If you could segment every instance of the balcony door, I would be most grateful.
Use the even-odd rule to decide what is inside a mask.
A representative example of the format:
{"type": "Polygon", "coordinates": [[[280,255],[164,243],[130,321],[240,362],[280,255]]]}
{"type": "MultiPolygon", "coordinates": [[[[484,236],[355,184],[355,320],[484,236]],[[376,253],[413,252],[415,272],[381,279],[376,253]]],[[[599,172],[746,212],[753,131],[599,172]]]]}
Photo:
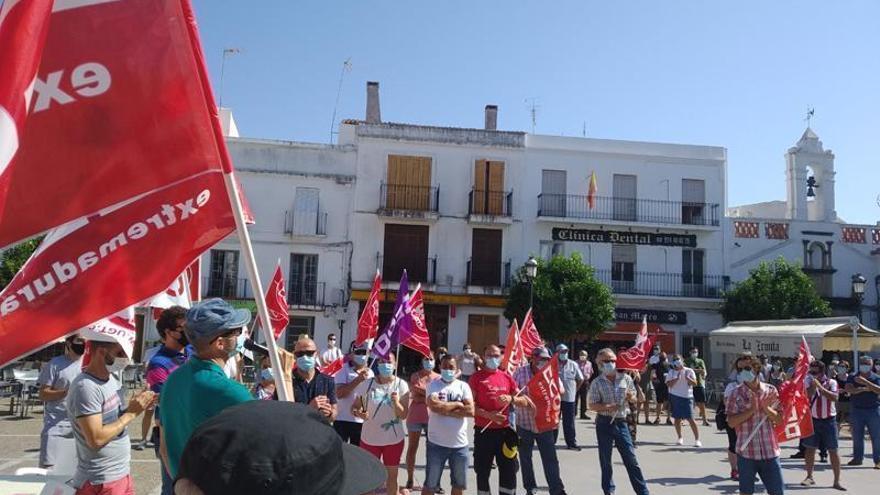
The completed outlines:
{"type": "Polygon", "coordinates": [[[295,192],[293,224],[293,235],[316,235],[318,230],[319,204],[319,188],[297,187],[295,192]]]}
{"type": "Polygon", "coordinates": [[[502,240],[502,231],[491,229],[473,229],[472,242],[472,257],[470,267],[470,285],[490,287],[501,287],[502,264],[501,260],[502,240]]]}
{"type": "Polygon", "coordinates": [[[432,161],[431,157],[395,155],[389,155],[388,159],[386,193],[386,207],[390,209],[401,209],[406,210],[429,211],[431,204],[431,175],[432,161]]]}
{"type": "Polygon", "coordinates": [[[566,217],[567,181],[567,176],[566,171],[554,170],[542,170],[542,185],[541,202],[540,207],[542,216],[566,217]]]}
{"type": "Polygon", "coordinates": [[[383,279],[390,281],[398,280],[402,273],[403,269],[407,269],[409,282],[428,282],[428,269],[429,227],[420,225],[386,224],[384,233],[383,274],[383,279]]]}
{"type": "Polygon", "coordinates": [[[474,170],[473,213],[477,214],[500,215],[504,214],[504,173],[505,165],[502,161],[476,160],[474,170]]]}
{"type": "Polygon", "coordinates": [[[316,306],[318,303],[318,283],[317,278],[318,258],[318,254],[291,254],[290,261],[290,288],[288,291],[288,301],[290,305],[299,306],[316,306]]]}
{"type": "Polygon", "coordinates": [[[636,221],[637,217],[636,199],[637,197],[637,177],[633,175],[613,174],[613,219],[620,221],[636,221]]]}
{"type": "Polygon", "coordinates": [[[682,179],[682,223],[690,225],[702,225],[706,224],[705,211],[705,181],[693,179],[682,179]]]}
{"type": "Polygon", "coordinates": [[[700,249],[682,249],[682,279],[685,295],[699,296],[703,293],[704,285],[704,250],[700,249]]]}
{"type": "Polygon", "coordinates": [[[635,293],[635,274],[637,250],[635,245],[624,245],[614,244],[612,247],[612,262],[611,269],[612,289],[617,293],[635,293]]]}
{"type": "Polygon", "coordinates": [[[494,315],[469,314],[468,319],[468,338],[467,342],[471,344],[473,350],[479,353],[488,345],[496,345],[500,342],[499,337],[499,315],[494,315]]]}

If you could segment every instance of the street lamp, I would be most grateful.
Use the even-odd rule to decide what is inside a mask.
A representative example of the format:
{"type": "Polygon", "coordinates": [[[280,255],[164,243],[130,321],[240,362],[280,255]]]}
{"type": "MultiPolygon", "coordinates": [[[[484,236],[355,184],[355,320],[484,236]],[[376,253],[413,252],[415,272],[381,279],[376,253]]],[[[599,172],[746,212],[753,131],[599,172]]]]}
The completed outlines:
{"type": "Polygon", "coordinates": [[[857,366],[858,360],[858,331],[860,327],[861,311],[861,307],[864,295],[867,280],[859,273],[857,273],[852,276],[852,293],[853,297],[857,302],[857,316],[852,317],[850,323],[853,334],[852,333],[853,355],[853,367],[857,366]]]}
{"type": "Polygon", "coordinates": [[[534,280],[537,274],[538,264],[537,260],[533,257],[530,256],[525,264],[526,272],[526,276],[529,281],[530,291],[530,303],[529,308],[531,309],[533,305],[533,290],[534,280]]]}

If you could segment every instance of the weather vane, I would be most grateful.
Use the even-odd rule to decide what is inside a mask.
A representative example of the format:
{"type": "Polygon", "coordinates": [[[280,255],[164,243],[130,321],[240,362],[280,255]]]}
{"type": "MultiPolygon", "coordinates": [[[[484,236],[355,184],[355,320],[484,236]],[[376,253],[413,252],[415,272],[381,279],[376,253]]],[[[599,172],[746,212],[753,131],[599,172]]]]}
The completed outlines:
{"type": "Polygon", "coordinates": [[[809,128],[811,124],[811,120],[814,115],[815,111],[813,107],[808,107],[806,114],[805,120],[807,124],[808,129],[809,128]]]}

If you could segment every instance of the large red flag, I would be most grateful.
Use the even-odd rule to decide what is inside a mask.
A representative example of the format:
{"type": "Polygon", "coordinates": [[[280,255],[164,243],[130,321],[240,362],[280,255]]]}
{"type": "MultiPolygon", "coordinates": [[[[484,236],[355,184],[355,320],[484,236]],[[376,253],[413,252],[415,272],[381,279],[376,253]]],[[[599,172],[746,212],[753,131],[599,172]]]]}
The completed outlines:
{"type": "Polygon", "coordinates": [[[532,314],[532,309],[530,308],[524,318],[520,334],[520,340],[523,354],[526,356],[530,356],[532,352],[536,347],[540,347],[544,345],[543,340],[539,333],[534,322],[532,314]]]}
{"type": "Polygon", "coordinates": [[[616,366],[618,370],[631,370],[641,372],[645,366],[657,337],[656,335],[648,335],[647,328],[647,321],[645,316],[643,316],[642,326],[633,346],[618,354],[616,366]]]}
{"type": "Polygon", "coordinates": [[[535,405],[535,421],[537,433],[548,431],[558,428],[561,405],[561,394],[557,355],[554,354],[547,365],[536,374],[532,378],[527,385],[529,397],[535,405]]]}
{"type": "Polygon", "coordinates": [[[379,314],[379,295],[381,288],[381,273],[377,270],[372,287],[371,292],[365,304],[364,309],[358,321],[356,344],[360,345],[369,340],[375,339],[378,332],[379,314]]]}
{"type": "Polygon", "coordinates": [[[810,402],[806,394],[805,379],[808,374],[811,354],[806,340],[802,338],[799,354],[792,377],[781,384],[779,390],[779,399],[783,421],[774,428],[777,438],[780,443],[800,438],[805,438],[813,435],[813,427],[810,402]]]}
{"type": "Polygon", "coordinates": [[[518,322],[514,319],[511,326],[508,331],[505,347],[500,369],[512,375],[514,371],[525,363],[525,359],[523,354],[519,336],[518,322]]]}
{"type": "Polygon", "coordinates": [[[279,261],[272,279],[266,290],[266,304],[269,310],[274,337],[277,340],[281,334],[287,327],[289,320],[288,306],[286,294],[285,284],[280,263],[279,261]]]}
{"type": "Polygon", "coordinates": [[[420,353],[426,357],[432,357],[430,346],[430,340],[426,325],[424,306],[421,286],[419,285],[413,294],[407,301],[410,309],[408,315],[412,322],[411,328],[412,332],[401,344],[420,353]]]}
{"type": "Polygon", "coordinates": [[[44,0],[4,1],[3,27],[0,36],[0,106],[6,108],[8,95],[13,95],[16,120],[21,112],[21,81],[35,82],[17,151],[5,169],[0,165],[0,246],[7,245],[135,197],[183,181],[205,171],[225,169],[223,143],[218,141],[213,121],[216,115],[189,0],[56,0],[36,79],[31,68],[39,56],[40,14],[48,2],[44,0]],[[31,31],[35,39],[25,39],[31,31]]]}
{"type": "Polygon", "coordinates": [[[344,365],[344,357],[341,357],[326,365],[322,367],[318,367],[318,370],[323,374],[333,377],[340,371],[341,371],[344,365]]]}

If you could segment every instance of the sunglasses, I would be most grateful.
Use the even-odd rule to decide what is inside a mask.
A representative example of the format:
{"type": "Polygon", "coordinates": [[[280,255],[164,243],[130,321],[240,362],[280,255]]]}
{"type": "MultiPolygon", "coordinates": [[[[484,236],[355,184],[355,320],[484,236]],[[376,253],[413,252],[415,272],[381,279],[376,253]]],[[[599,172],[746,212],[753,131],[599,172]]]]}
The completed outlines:
{"type": "Polygon", "coordinates": [[[604,363],[616,363],[616,359],[605,359],[601,362],[604,363]]]}
{"type": "Polygon", "coordinates": [[[356,350],[352,353],[355,355],[359,355],[363,356],[367,355],[367,350],[363,349],[359,350],[356,350]]]}
{"type": "Polygon", "coordinates": [[[305,351],[298,351],[294,352],[294,356],[298,358],[300,357],[307,356],[311,357],[315,355],[317,351],[313,350],[307,350],[305,351]]]}

